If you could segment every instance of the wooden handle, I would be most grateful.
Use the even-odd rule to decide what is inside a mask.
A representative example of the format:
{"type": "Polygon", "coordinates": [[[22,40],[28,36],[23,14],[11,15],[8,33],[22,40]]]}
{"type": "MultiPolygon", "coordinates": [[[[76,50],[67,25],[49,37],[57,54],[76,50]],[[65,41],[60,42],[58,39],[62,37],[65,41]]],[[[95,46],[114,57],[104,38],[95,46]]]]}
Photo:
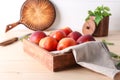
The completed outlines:
{"type": "Polygon", "coordinates": [[[13,38],[0,43],[0,46],[6,46],[11,44],[17,41],[18,41],[18,37],[15,37],[13,38]]]}
{"type": "Polygon", "coordinates": [[[19,20],[18,22],[11,24],[7,25],[5,32],[7,32],[13,28],[20,24],[19,20]]]}

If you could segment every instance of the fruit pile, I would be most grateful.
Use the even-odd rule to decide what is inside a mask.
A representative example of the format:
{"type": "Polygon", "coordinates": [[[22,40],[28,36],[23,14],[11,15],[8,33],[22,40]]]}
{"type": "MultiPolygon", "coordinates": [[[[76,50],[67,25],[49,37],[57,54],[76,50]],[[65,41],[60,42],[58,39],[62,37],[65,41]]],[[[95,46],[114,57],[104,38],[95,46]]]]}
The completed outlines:
{"type": "Polygon", "coordinates": [[[29,42],[30,41],[40,46],[40,47],[45,49],[49,51],[61,50],[67,48],[67,47],[76,45],[89,41],[95,41],[94,37],[91,35],[83,35],[79,32],[78,31],[74,31],[70,28],[68,27],[67,27],[60,29],[56,30],[49,34],[47,34],[43,31],[36,31],[31,34],[29,38],[29,42]]]}

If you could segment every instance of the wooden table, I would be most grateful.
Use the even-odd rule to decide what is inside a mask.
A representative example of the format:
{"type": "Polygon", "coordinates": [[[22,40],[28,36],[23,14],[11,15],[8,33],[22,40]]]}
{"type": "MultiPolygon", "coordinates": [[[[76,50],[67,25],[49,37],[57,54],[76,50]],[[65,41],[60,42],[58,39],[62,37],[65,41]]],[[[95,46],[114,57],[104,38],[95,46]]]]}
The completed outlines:
{"type": "MultiPolygon", "coordinates": [[[[62,71],[56,72],[52,72],[47,69],[47,68],[42,65],[37,61],[28,55],[23,51],[23,45],[21,41],[17,41],[19,42],[14,43],[11,45],[5,47],[1,47],[0,45],[0,80],[111,80],[111,79],[103,75],[92,71],[82,67],[78,67],[62,71]]],[[[120,31],[113,31],[109,32],[109,37],[99,37],[95,39],[101,41],[104,39],[110,42],[112,42],[116,45],[110,46],[109,47],[110,51],[111,51],[119,55],[120,55],[119,51],[120,47],[120,31]]],[[[28,30],[18,30],[16,31],[9,31],[9,32],[4,34],[0,36],[0,41],[4,41],[2,40],[7,39],[16,36],[20,36],[33,31],[28,30]]]]}

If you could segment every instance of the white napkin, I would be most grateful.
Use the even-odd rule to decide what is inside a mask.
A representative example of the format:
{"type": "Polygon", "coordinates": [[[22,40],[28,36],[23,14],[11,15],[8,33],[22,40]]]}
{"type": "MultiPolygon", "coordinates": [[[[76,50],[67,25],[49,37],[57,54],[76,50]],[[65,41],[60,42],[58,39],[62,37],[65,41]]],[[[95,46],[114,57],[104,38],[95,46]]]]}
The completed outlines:
{"type": "Polygon", "coordinates": [[[116,68],[114,63],[110,55],[109,51],[107,47],[104,43],[96,41],[92,41],[88,42],[77,45],[69,47],[60,51],[53,51],[50,53],[57,54],[63,54],[72,50],[72,52],[76,61],[76,63],[84,67],[94,71],[105,75],[113,79],[114,80],[114,79],[116,75],[116,74],[120,72],[120,70],[116,70],[118,69],[116,68]]]}

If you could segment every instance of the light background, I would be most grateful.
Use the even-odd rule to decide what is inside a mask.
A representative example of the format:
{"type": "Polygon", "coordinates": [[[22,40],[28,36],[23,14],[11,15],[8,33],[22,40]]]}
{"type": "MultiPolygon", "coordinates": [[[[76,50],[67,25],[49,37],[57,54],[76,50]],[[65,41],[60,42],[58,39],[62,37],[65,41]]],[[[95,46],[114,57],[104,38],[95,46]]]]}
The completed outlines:
{"type": "MultiPolygon", "coordinates": [[[[87,16],[87,11],[89,10],[93,10],[98,6],[104,5],[110,7],[112,15],[110,18],[109,26],[109,30],[120,30],[120,0],[51,0],[55,6],[57,14],[56,19],[54,23],[51,27],[50,29],[60,28],[65,26],[69,26],[70,27],[74,30],[81,31],[82,27],[83,24],[85,19],[87,16]]],[[[22,4],[27,0],[2,0],[0,3],[0,33],[4,33],[6,26],[7,25],[11,23],[13,23],[19,20],[20,18],[20,12],[22,4]]],[[[24,25],[20,25],[15,28],[12,30],[21,29],[27,29],[24,25]]]]}

